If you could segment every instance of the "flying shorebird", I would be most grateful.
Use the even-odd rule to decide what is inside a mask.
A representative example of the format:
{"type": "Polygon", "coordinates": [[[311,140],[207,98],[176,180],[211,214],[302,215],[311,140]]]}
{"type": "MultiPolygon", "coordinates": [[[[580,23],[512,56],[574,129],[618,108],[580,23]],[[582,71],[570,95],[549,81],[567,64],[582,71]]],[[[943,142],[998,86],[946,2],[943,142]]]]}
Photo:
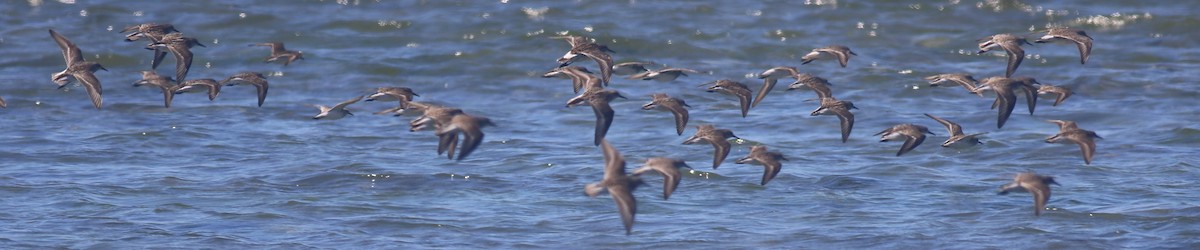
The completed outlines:
{"type": "Polygon", "coordinates": [[[768,151],[767,147],[762,145],[751,146],[751,150],[750,154],[736,161],[737,164],[746,164],[748,163],[760,165],[764,166],[764,171],[760,185],[766,185],[771,180],[780,172],[782,165],[781,161],[790,161],[781,154],[780,152],[768,151]]]}
{"type": "Polygon", "coordinates": [[[1075,122],[1063,120],[1048,120],[1048,122],[1057,124],[1060,128],[1060,132],[1044,140],[1048,143],[1056,143],[1079,144],[1085,163],[1089,165],[1095,153],[1096,149],[1095,139],[1104,139],[1092,131],[1078,128],[1075,122]]]}
{"type": "Polygon", "coordinates": [[[205,45],[199,43],[197,39],[189,37],[184,37],[182,33],[170,33],[165,35],[158,42],[148,45],[146,49],[155,50],[164,48],[172,53],[176,59],[176,81],[184,81],[190,69],[194,56],[190,49],[195,46],[206,47],[205,45]]]}
{"type": "Polygon", "coordinates": [[[632,171],[632,175],[639,176],[646,172],[652,171],[660,173],[664,177],[663,197],[666,201],[669,197],[678,186],[681,180],[680,168],[693,168],[689,166],[682,160],[660,157],[648,158],[643,166],[632,171]]]}
{"type": "Polygon", "coordinates": [[[259,43],[251,44],[251,46],[266,46],[271,47],[271,54],[264,59],[264,63],[267,63],[279,60],[279,59],[286,58],[283,62],[283,66],[287,66],[294,61],[304,59],[303,53],[299,51],[287,50],[282,42],[270,42],[266,43],[259,43]]]}
{"type": "Polygon", "coordinates": [[[1028,192],[1033,195],[1035,216],[1040,216],[1040,212],[1045,209],[1045,206],[1051,195],[1051,189],[1049,185],[1052,184],[1061,186],[1053,177],[1038,175],[1034,173],[1018,173],[1013,181],[1000,187],[999,195],[1004,195],[1012,191],[1024,192],[1028,192]]]}
{"type": "Polygon", "coordinates": [[[1060,41],[1068,41],[1074,43],[1077,47],[1079,51],[1081,64],[1085,64],[1089,57],[1091,52],[1093,39],[1089,36],[1083,30],[1067,28],[1052,28],[1047,30],[1045,35],[1036,40],[1035,43],[1044,43],[1060,41]]]}
{"type": "Polygon", "coordinates": [[[258,106],[261,107],[264,102],[269,89],[269,84],[265,77],[261,73],[253,72],[240,72],[220,82],[226,86],[233,86],[245,83],[256,87],[258,100],[258,106]]]}
{"type": "Polygon", "coordinates": [[[850,56],[858,56],[849,47],[840,45],[833,45],[828,47],[818,48],[813,50],[809,53],[802,57],[802,64],[807,64],[815,60],[830,57],[836,57],[840,65],[844,68],[847,66],[850,56]]]}
{"type": "Polygon", "coordinates": [[[960,125],[951,121],[944,119],[925,113],[924,115],[936,121],[946,127],[950,137],[940,145],[943,147],[949,147],[957,145],[963,145],[970,146],[978,144],[982,144],[977,137],[977,136],[989,133],[988,132],[984,132],[967,135],[963,133],[960,125]],[[965,143],[958,143],[963,142],[965,143]]]}
{"type": "Polygon", "coordinates": [[[81,50],[73,43],[55,31],[50,29],[49,34],[59,46],[67,67],[62,71],[52,75],[51,80],[57,84],[60,89],[65,88],[71,81],[71,77],[79,81],[85,88],[94,106],[99,110],[102,105],[102,88],[101,83],[93,73],[99,70],[108,70],[98,63],[84,60],[81,50]]]}
{"type": "Polygon", "coordinates": [[[638,187],[645,183],[637,176],[632,176],[626,175],[625,168],[625,161],[621,154],[609,144],[606,140],[602,140],[601,145],[602,150],[605,160],[604,175],[602,181],[585,185],[584,190],[585,194],[590,197],[594,197],[606,191],[610,194],[616,204],[626,231],[626,235],[630,235],[635,219],[637,207],[633,192],[638,187]]]}
{"type": "Polygon", "coordinates": [[[711,144],[714,148],[714,154],[713,169],[716,169],[726,158],[731,150],[732,145],[729,143],[728,139],[735,138],[741,139],[730,130],[726,129],[717,129],[712,125],[707,124],[698,126],[694,135],[683,142],[684,145],[689,145],[702,142],[711,144]]]}
{"type": "Polygon", "coordinates": [[[566,105],[568,108],[579,105],[586,105],[591,106],[596,117],[596,121],[594,133],[594,144],[599,145],[604,138],[614,119],[615,113],[610,104],[611,101],[617,98],[627,99],[615,90],[598,88],[599,87],[586,90],[581,94],[569,100],[566,105]]]}
{"type": "Polygon", "coordinates": [[[874,135],[881,136],[880,142],[886,142],[899,139],[904,139],[904,143],[900,149],[896,154],[896,156],[900,156],[912,150],[923,142],[926,138],[925,134],[929,134],[934,135],[925,126],[910,124],[897,124],[874,135]]]}
{"type": "Polygon", "coordinates": [[[613,72],[613,59],[608,53],[613,51],[606,46],[591,42],[587,37],[573,36],[565,36],[563,37],[552,37],[565,39],[571,45],[571,49],[563,56],[557,60],[560,64],[560,67],[569,65],[573,62],[583,60],[584,57],[593,59],[597,63],[601,73],[601,80],[606,87],[613,72]]]}
{"type": "Polygon", "coordinates": [[[468,115],[464,113],[459,113],[452,116],[448,124],[441,125],[435,133],[440,139],[439,145],[446,140],[452,140],[448,146],[451,150],[448,156],[454,155],[452,149],[457,142],[458,134],[463,137],[459,155],[457,156],[456,161],[460,161],[469,155],[478,148],[484,138],[485,135],[481,129],[486,126],[496,126],[490,119],[485,117],[468,115]]]}
{"type": "Polygon", "coordinates": [[[980,50],[976,54],[982,54],[995,49],[1000,48],[1004,50],[1008,57],[1008,65],[1006,71],[1005,77],[1011,77],[1025,57],[1025,52],[1020,46],[1023,44],[1033,45],[1024,38],[1009,34],[997,34],[977,40],[981,43],[978,46],[980,50]]]}
{"type": "Polygon", "coordinates": [[[709,83],[713,85],[707,89],[707,92],[715,92],[732,96],[737,97],[740,105],[742,117],[745,118],[751,105],[752,95],[748,87],[744,84],[730,80],[724,79],[709,83]]]}
{"type": "Polygon", "coordinates": [[[830,96],[820,98],[820,107],[811,112],[809,116],[830,115],[835,115],[840,119],[841,137],[843,144],[847,141],[855,122],[855,117],[852,112],[849,111],[852,109],[858,109],[852,102],[840,100],[830,96]]]}
{"type": "Polygon", "coordinates": [[[164,106],[169,109],[175,93],[180,86],[177,85],[175,80],[168,77],[159,75],[153,71],[142,71],[142,79],[133,83],[134,88],[144,85],[150,85],[158,88],[162,91],[164,99],[164,106]]]}
{"type": "Polygon", "coordinates": [[[687,125],[689,118],[689,112],[687,108],[691,108],[684,100],[672,97],[662,93],[652,94],[652,101],[642,106],[643,110],[659,109],[668,111],[672,113],[675,119],[677,135],[681,135],[687,125]]]}
{"type": "Polygon", "coordinates": [[[355,98],[339,103],[332,107],[321,105],[312,105],[320,110],[320,113],[314,116],[312,119],[338,120],[346,116],[354,116],[350,111],[345,109],[347,106],[357,102],[365,97],[360,95],[355,98]]]}

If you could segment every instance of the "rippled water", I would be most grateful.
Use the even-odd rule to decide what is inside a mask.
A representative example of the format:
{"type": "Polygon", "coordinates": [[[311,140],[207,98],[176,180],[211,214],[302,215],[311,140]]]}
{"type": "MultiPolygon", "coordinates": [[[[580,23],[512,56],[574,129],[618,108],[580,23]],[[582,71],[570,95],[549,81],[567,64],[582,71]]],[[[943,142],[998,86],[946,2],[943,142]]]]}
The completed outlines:
{"type": "MultiPolygon", "coordinates": [[[[1157,1],[1055,1],[1036,3],[1005,1],[727,1],[708,3],[685,1],[279,1],[271,3],[189,1],[166,4],[149,1],[81,1],[77,4],[32,0],[0,3],[0,94],[9,104],[0,114],[0,246],[7,248],[215,247],[220,248],[543,248],[567,246],[593,248],[703,247],[710,248],[1200,248],[1200,197],[1197,193],[1200,104],[1195,74],[1200,62],[1200,22],[1189,3],[1157,1]],[[587,107],[562,108],[572,94],[566,80],[539,78],[569,46],[548,36],[586,34],[617,51],[617,62],[644,60],[705,71],[668,84],[615,78],[611,86],[630,98],[612,103],[618,114],[608,137],[634,166],[650,156],[683,158],[695,166],[669,201],[658,199],[658,176],[636,192],[640,202],[634,233],[626,237],[612,200],[582,196],[582,185],[601,179],[603,158],[591,141],[593,114],[587,107]],[[1097,44],[1087,65],[1078,64],[1076,48],[1063,44],[1026,46],[1030,56],[1016,73],[1074,89],[1077,94],[1056,108],[1046,100],[1032,117],[1019,106],[1004,129],[995,129],[990,102],[952,88],[927,88],[922,76],[961,71],[984,77],[1004,73],[1003,54],[974,55],[976,39],[996,33],[1026,34],[1049,25],[1085,28],[1097,44]],[[165,110],[156,89],[129,87],[151,63],[142,43],[124,43],[120,28],[143,22],[168,22],[209,47],[198,49],[189,79],[222,78],[242,70],[269,73],[272,88],[263,108],[256,107],[253,87],[229,87],[212,103],[201,94],[182,94],[165,110]],[[423,100],[449,104],[496,120],[480,149],[460,163],[436,155],[433,135],[406,131],[409,118],[369,115],[392,104],[360,103],[350,107],[359,115],[336,121],[314,121],[312,104],[331,105],[379,86],[413,87],[423,100]],[[829,79],[838,97],[856,103],[858,121],[848,143],[840,143],[836,117],[809,117],[812,93],[777,90],[743,119],[733,98],[705,92],[698,84],[730,78],[758,88],[754,73],[783,64],[829,79]],[[692,125],[715,124],[751,141],[736,146],[722,169],[710,170],[711,146],[681,145],[668,113],[639,110],[653,92],[668,92],[692,104],[692,125]],[[63,68],[62,58],[45,30],[54,29],[78,44],[88,58],[109,68],[97,74],[106,87],[104,110],[94,110],[81,88],[58,91],[47,77],[63,68]],[[1060,184],[1041,217],[1031,215],[1029,194],[995,195],[996,188],[1027,169],[1055,176],[1060,184]],[[1058,130],[1045,119],[1069,119],[1104,136],[1092,165],[1084,165],[1076,146],[1041,142],[1058,130]],[[880,143],[870,135],[899,122],[929,126],[937,135],[904,157],[893,156],[900,143],[880,143]],[[769,186],[758,186],[762,167],[732,164],[757,141],[791,158],[769,186]],[[945,130],[920,114],[931,113],[962,123],[967,132],[989,132],[983,146],[966,149],[939,148],[945,130]],[[798,58],[813,48],[843,43],[859,54],[845,69],[828,60],[800,66],[798,58]],[[246,44],[281,40],[308,58],[288,66],[260,63],[268,50],[246,44]]],[[[159,73],[167,74],[175,61],[167,59],[159,73]]]]}

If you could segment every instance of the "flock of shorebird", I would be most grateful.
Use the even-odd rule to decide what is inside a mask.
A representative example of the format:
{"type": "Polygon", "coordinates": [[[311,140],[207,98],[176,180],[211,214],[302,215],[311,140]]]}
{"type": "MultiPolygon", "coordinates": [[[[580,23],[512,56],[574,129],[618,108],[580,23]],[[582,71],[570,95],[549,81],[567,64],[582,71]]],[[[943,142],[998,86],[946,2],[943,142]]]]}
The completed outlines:
{"type": "MultiPolygon", "coordinates": [[[[590,38],[579,36],[561,36],[570,44],[570,50],[558,60],[558,66],[545,73],[541,77],[570,79],[576,96],[567,101],[566,107],[588,105],[595,113],[594,144],[601,147],[606,162],[602,181],[585,185],[585,194],[593,196],[608,192],[616,203],[627,233],[631,233],[636,211],[636,200],[631,192],[643,183],[639,175],[649,172],[659,172],[664,178],[663,199],[668,199],[681,181],[681,168],[691,168],[682,160],[660,157],[648,158],[642,167],[626,174],[624,158],[604,138],[616,115],[609,102],[617,98],[626,98],[617,91],[606,87],[613,75],[626,75],[630,79],[651,80],[669,82],[700,71],[682,68],[647,69],[654,62],[628,62],[615,64],[611,55],[614,51],[590,38]],[[585,67],[570,64],[589,60],[597,62],[598,76],[585,67]]],[[[267,97],[268,83],[264,75],[256,72],[241,72],[220,81],[209,79],[185,80],[192,62],[191,48],[202,45],[194,38],[186,37],[170,24],[145,23],[125,28],[126,41],[150,40],[145,49],[154,51],[150,70],[142,71],[142,79],[134,82],[134,86],[150,85],[161,89],[164,96],[164,106],[169,108],[175,94],[207,91],[210,102],[218,95],[222,86],[245,84],[256,86],[259,107],[267,97]],[[169,52],[176,58],[175,77],[158,75],[155,70],[169,52]]],[[[484,138],[483,127],[494,125],[489,118],[468,114],[460,109],[428,102],[413,101],[419,95],[407,87],[382,87],[367,95],[360,95],[331,107],[315,105],[320,111],[313,119],[339,119],[352,114],[346,107],[360,101],[397,101],[399,105],[375,114],[417,115],[410,123],[410,132],[432,127],[438,139],[437,153],[460,161],[478,148],[484,138]],[[456,159],[459,136],[464,137],[456,159]]],[[[1022,37],[1010,34],[998,34],[979,40],[979,54],[1000,48],[1008,54],[1008,63],[1004,77],[990,77],[978,81],[966,73],[942,74],[925,77],[932,87],[952,82],[981,97],[986,89],[997,92],[991,108],[999,108],[996,128],[1002,128],[1015,107],[1018,90],[1024,94],[1029,112],[1033,114],[1039,94],[1056,94],[1055,107],[1073,94],[1068,88],[1043,84],[1030,77],[1012,77],[1026,54],[1021,46],[1030,43],[1022,37]]],[[[726,78],[708,83],[707,91],[738,97],[743,118],[769,94],[780,79],[794,78],[786,90],[807,89],[814,91],[819,105],[810,116],[829,115],[839,117],[842,143],[846,143],[854,126],[855,116],[851,111],[858,108],[851,102],[834,98],[829,80],[807,73],[802,73],[794,67],[778,66],[756,74],[764,82],[755,94],[744,84],[726,78]]],[[[94,72],[107,69],[98,63],[85,60],[79,47],[55,31],[50,29],[49,34],[60,47],[67,68],[51,76],[59,88],[67,88],[73,79],[83,85],[97,110],[102,106],[102,87],[94,72]]],[[[1050,196],[1049,184],[1057,184],[1053,178],[1032,173],[1019,173],[1012,182],[1001,187],[1000,195],[1012,191],[1027,191],[1033,194],[1035,215],[1039,216],[1050,196]]],[[[739,139],[732,131],[706,124],[696,126],[696,132],[682,144],[710,143],[714,148],[713,169],[719,168],[731,151],[730,139],[739,139]]],[[[1086,164],[1090,164],[1095,151],[1096,133],[1079,128],[1074,121],[1048,120],[1059,126],[1060,132],[1044,140],[1049,143],[1061,142],[1079,144],[1086,164]]],[[[925,125],[899,124],[874,134],[883,142],[904,140],[896,156],[901,156],[922,144],[930,130],[925,125]]],[[[785,156],[762,145],[751,146],[749,155],[736,160],[736,164],[753,164],[765,166],[760,185],[765,185],[780,172],[785,156]]],[[[682,135],[689,120],[688,105],[684,100],[656,92],[642,109],[668,111],[674,115],[676,135],[682,135]]],[[[1074,43],[1079,49],[1081,64],[1086,63],[1092,47],[1092,39],[1084,31],[1066,28],[1050,28],[1036,43],[1065,41],[1074,43]]],[[[978,136],[986,133],[965,134],[960,124],[929,114],[924,114],[946,128],[950,136],[941,146],[967,147],[981,144],[978,136]]],[[[801,65],[817,60],[835,59],[843,69],[856,53],[846,46],[835,45],[816,49],[802,57],[801,65]]],[[[281,42],[250,44],[271,47],[271,54],[263,62],[282,61],[284,66],[304,58],[301,52],[286,49],[281,42]]],[[[7,106],[0,98],[0,107],[7,106]]]]}
{"type": "MultiPolygon", "coordinates": [[[[144,39],[149,41],[145,49],[154,51],[150,70],[141,71],[142,79],[132,83],[135,87],[147,85],[159,88],[163,94],[164,106],[169,108],[176,94],[207,91],[209,100],[214,100],[219,94],[223,86],[250,84],[257,88],[258,106],[262,106],[267,96],[269,85],[265,75],[255,72],[240,72],[220,81],[209,79],[185,80],[193,60],[192,48],[196,46],[206,47],[194,38],[185,36],[171,24],[146,23],[125,27],[119,32],[127,33],[125,41],[131,42],[144,39]],[[176,60],[176,69],[174,78],[160,75],[154,70],[161,64],[167,53],[173,54],[176,60]]],[[[352,114],[346,107],[361,100],[399,101],[400,105],[376,114],[391,113],[397,115],[418,113],[422,115],[411,122],[411,131],[418,131],[433,125],[436,134],[439,138],[438,153],[449,152],[447,157],[454,158],[459,136],[463,136],[463,143],[457,159],[461,160],[472,152],[482,142],[483,134],[480,127],[493,125],[488,118],[469,115],[459,109],[436,104],[413,101],[414,96],[419,96],[409,88],[399,87],[380,87],[372,94],[359,96],[333,106],[312,105],[320,110],[312,119],[336,120],[352,114]]],[[[79,47],[62,35],[52,29],[48,32],[60,48],[66,65],[64,70],[52,75],[51,79],[61,89],[68,87],[74,80],[85,88],[95,108],[100,109],[102,105],[102,85],[94,73],[99,70],[108,70],[96,62],[86,61],[79,47]]],[[[250,46],[264,46],[272,48],[264,63],[280,61],[286,66],[295,61],[304,59],[302,52],[289,50],[280,42],[250,44],[250,46]]],[[[6,103],[0,97],[0,107],[7,107],[6,103]]]]}
{"type": "MultiPolygon", "coordinates": [[[[672,81],[697,70],[668,67],[656,70],[647,69],[653,62],[629,62],[614,64],[609,47],[582,36],[563,36],[572,48],[558,62],[562,64],[546,73],[542,77],[570,78],[577,96],[568,101],[567,106],[588,105],[592,107],[596,117],[594,144],[601,146],[606,165],[602,181],[585,185],[585,194],[594,197],[607,190],[616,203],[627,233],[631,233],[636,211],[636,200],[631,192],[643,183],[639,175],[653,171],[664,176],[663,200],[668,199],[680,182],[680,168],[691,168],[682,160],[659,157],[648,158],[643,166],[626,174],[624,157],[604,139],[614,117],[614,111],[608,103],[616,98],[626,98],[617,91],[605,88],[613,75],[629,75],[629,79],[672,81]],[[596,61],[600,76],[584,67],[569,65],[573,62],[589,60],[596,61]]],[[[1008,53],[1008,64],[1004,77],[991,77],[978,81],[968,74],[958,73],[934,75],[925,78],[933,87],[952,82],[981,97],[986,89],[997,92],[992,108],[1000,107],[996,128],[1002,128],[1015,107],[1017,91],[1023,91],[1031,116],[1034,111],[1039,93],[1057,95],[1054,106],[1059,105],[1073,93],[1067,88],[1040,83],[1032,77],[1012,77],[1025,55],[1021,45],[1030,43],[1019,35],[997,34],[980,40],[978,55],[999,48],[1008,53]]],[[[810,116],[830,115],[839,117],[842,143],[846,143],[854,126],[853,102],[835,98],[826,79],[807,73],[802,73],[794,67],[778,66],[756,74],[764,83],[755,94],[747,85],[725,78],[708,83],[707,91],[730,95],[738,98],[743,118],[770,93],[780,79],[791,78],[795,80],[787,89],[809,89],[815,92],[819,105],[810,116]]],[[[1050,196],[1049,184],[1058,184],[1052,177],[1020,172],[1011,183],[1002,186],[999,195],[1013,191],[1026,191],[1033,194],[1035,215],[1039,216],[1050,196]]],[[[730,139],[740,139],[731,131],[707,124],[697,126],[695,133],[682,144],[708,143],[714,147],[713,170],[726,160],[731,148],[730,139]]],[[[1044,140],[1049,143],[1061,142],[1079,144],[1086,164],[1090,164],[1095,151],[1095,139],[1101,138],[1093,132],[1079,128],[1074,121],[1048,120],[1059,126],[1060,132],[1044,140]]],[[[903,144],[895,156],[901,156],[919,146],[931,132],[926,126],[912,124],[898,124],[875,134],[882,142],[903,140],[903,144]]],[[[755,164],[765,166],[760,185],[765,185],[779,173],[786,158],[779,152],[769,151],[765,145],[753,145],[748,156],[736,160],[738,164],[755,164]]],[[[642,107],[646,110],[657,109],[671,112],[674,116],[677,135],[682,135],[689,120],[688,105],[684,100],[661,93],[651,94],[651,101],[642,107]]],[[[1051,28],[1036,43],[1071,41],[1079,48],[1081,63],[1086,63],[1092,47],[1092,39],[1084,31],[1066,28],[1051,28]]],[[[967,147],[981,144],[978,136],[986,133],[965,134],[960,124],[929,114],[923,114],[945,127],[949,134],[942,147],[967,147]]],[[[856,53],[846,46],[833,45],[815,49],[801,58],[801,64],[807,64],[815,60],[833,58],[844,69],[856,53]]]]}

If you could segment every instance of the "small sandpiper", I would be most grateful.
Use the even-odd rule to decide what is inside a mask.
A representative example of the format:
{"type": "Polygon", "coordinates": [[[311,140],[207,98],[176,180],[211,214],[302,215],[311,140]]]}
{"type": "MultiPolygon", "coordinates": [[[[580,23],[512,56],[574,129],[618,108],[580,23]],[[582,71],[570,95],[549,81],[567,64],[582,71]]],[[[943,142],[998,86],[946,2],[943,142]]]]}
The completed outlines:
{"type": "Polygon", "coordinates": [[[311,105],[319,109],[320,113],[312,117],[312,119],[337,120],[342,118],[346,116],[354,116],[350,111],[345,109],[347,106],[357,102],[365,97],[361,95],[346,101],[339,103],[332,107],[321,105],[311,105]]]}
{"type": "Polygon", "coordinates": [[[1031,193],[1034,199],[1034,204],[1033,208],[1036,216],[1040,216],[1040,211],[1045,210],[1045,206],[1051,195],[1051,189],[1049,185],[1052,184],[1061,186],[1053,177],[1040,175],[1033,173],[1018,173],[1013,181],[1000,187],[999,195],[1005,195],[1012,191],[1023,192],[1027,192],[1031,193]]]}
{"type": "Polygon", "coordinates": [[[802,57],[802,64],[808,64],[814,60],[832,57],[836,57],[839,63],[843,68],[847,67],[850,56],[858,56],[849,47],[840,45],[833,45],[827,47],[815,49],[802,57]]]}
{"type": "Polygon", "coordinates": [[[750,154],[736,161],[737,164],[748,164],[746,163],[761,165],[764,167],[764,171],[760,185],[765,185],[777,175],[780,171],[782,166],[781,161],[789,161],[780,152],[768,151],[767,147],[762,145],[756,145],[751,147],[750,154]]]}
{"type": "Polygon", "coordinates": [[[172,53],[176,59],[176,81],[184,81],[189,71],[193,61],[194,54],[189,50],[194,46],[207,47],[200,43],[197,39],[189,37],[184,37],[182,33],[170,33],[163,36],[159,42],[148,45],[146,49],[156,50],[164,48],[172,53]]]}
{"type": "Polygon", "coordinates": [[[980,50],[976,54],[982,54],[995,49],[1000,48],[1006,51],[1008,58],[1008,65],[1006,71],[1005,77],[1011,77],[1020,65],[1025,56],[1025,52],[1020,46],[1023,44],[1033,45],[1024,38],[1009,34],[997,34],[977,40],[981,42],[978,46],[980,50]]]}
{"type": "MultiPolygon", "coordinates": [[[[147,38],[150,42],[151,45],[161,41],[164,36],[169,33],[179,32],[172,24],[143,23],[137,25],[129,26],[121,30],[120,33],[133,32],[126,35],[125,42],[130,42],[139,40],[142,38],[147,38]]],[[[152,65],[151,69],[156,69],[166,55],[167,51],[156,47],[153,52],[152,65]]]]}
{"type": "Polygon", "coordinates": [[[261,73],[253,72],[240,72],[222,81],[219,83],[228,86],[233,86],[245,83],[250,84],[256,87],[258,100],[258,106],[261,107],[265,100],[269,87],[268,81],[266,79],[261,73]]]}
{"type": "Polygon", "coordinates": [[[410,102],[405,110],[419,110],[422,114],[410,122],[410,132],[415,132],[431,126],[435,128],[435,134],[439,140],[437,151],[438,155],[448,151],[447,155],[448,159],[453,159],[455,148],[458,142],[458,133],[437,134],[436,130],[441,130],[441,128],[449,125],[456,115],[463,114],[461,109],[437,105],[414,102],[410,102]]]}
{"type": "Polygon", "coordinates": [[[203,79],[198,79],[188,80],[180,84],[180,87],[175,90],[174,94],[179,94],[203,91],[207,91],[210,101],[214,100],[218,96],[222,86],[223,85],[211,78],[207,78],[203,79]]]}
{"type": "Polygon", "coordinates": [[[566,107],[571,107],[579,105],[586,105],[591,106],[596,117],[596,121],[594,137],[594,144],[598,146],[604,138],[614,118],[615,113],[609,103],[616,98],[626,98],[618,92],[610,89],[603,89],[598,87],[586,90],[581,94],[571,99],[567,102],[566,107]]]}
{"type": "Polygon", "coordinates": [[[134,82],[132,86],[137,87],[144,85],[150,85],[158,88],[162,91],[164,99],[164,105],[166,108],[170,108],[174,94],[180,86],[177,85],[175,80],[168,77],[159,75],[154,71],[142,71],[142,79],[134,82]]]}
{"type": "Polygon", "coordinates": [[[962,132],[962,127],[958,124],[948,120],[937,117],[927,113],[923,114],[946,127],[950,137],[940,145],[943,147],[960,146],[972,146],[983,143],[977,138],[980,135],[989,133],[987,132],[976,133],[967,135],[962,132]]]}
{"type": "MultiPolygon", "coordinates": [[[[796,80],[788,86],[788,91],[792,90],[805,88],[813,90],[819,99],[820,98],[832,97],[832,91],[830,88],[831,84],[826,79],[806,73],[802,73],[795,76],[796,80]]],[[[758,99],[755,100],[757,103],[758,99]]]]}
{"type": "Polygon", "coordinates": [[[660,157],[648,158],[643,166],[632,171],[632,175],[639,176],[646,172],[654,171],[659,173],[664,177],[663,197],[666,201],[669,197],[678,186],[681,180],[680,168],[692,168],[682,160],[660,157]]]}
{"type": "Polygon", "coordinates": [[[643,73],[649,70],[645,67],[648,65],[654,65],[654,62],[626,62],[622,63],[619,63],[612,66],[613,74],[616,75],[631,75],[643,73]]]}
{"type": "Polygon", "coordinates": [[[1050,143],[1073,143],[1079,145],[1085,161],[1085,164],[1089,165],[1095,153],[1096,149],[1095,139],[1104,139],[1092,131],[1078,128],[1075,122],[1063,120],[1048,120],[1047,122],[1056,123],[1060,128],[1060,132],[1052,136],[1045,139],[1045,142],[1050,143]]]}
{"type": "Polygon", "coordinates": [[[638,187],[644,184],[640,177],[627,175],[625,171],[625,161],[619,152],[615,149],[605,140],[600,143],[605,160],[604,175],[602,181],[585,185],[584,190],[585,194],[590,197],[594,197],[606,191],[610,194],[616,204],[626,231],[626,235],[630,235],[635,219],[637,207],[633,192],[638,187]]]}
{"type": "Polygon", "coordinates": [[[795,78],[800,74],[795,67],[783,66],[778,66],[766,70],[758,74],[758,78],[764,80],[763,84],[755,96],[750,108],[756,107],[775,86],[780,78],[795,78]]]}
{"type": "Polygon", "coordinates": [[[563,67],[558,67],[547,72],[542,75],[543,78],[555,78],[553,77],[571,79],[574,93],[579,93],[579,89],[589,89],[595,87],[602,87],[600,79],[591,74],[592,72],[583,67],[577,66],[565,66],[563,67]]]}
{"type": "Polygon", "coordinates": [[[652,80],[660,82],[670,82],[675,80],[681,76],[688,76],[688,73],[695,74],[700,74],[701,72],[695,70],[683,68],[670,68],[666,68],[655,70],[651,70],[630,76],[629,79],[652,80]]]}
{"type": "MultiPolygon", "coordinates": [[[[949,73],[947,74],[939,74],[926,77],[924,79],[929,82],[929,85],[934,87],[944,85],[943,83],[949,81],[961,86],[969,92],[972,92],[977,86],[979,82],[970,75],[965,73],[949,73]]],[[[974,93],[981,97],[983,97],[982,93],[974,93]]]]}
{"type": "Polygon", "coordinates": [[[468,115],[464,113],[458,113],[453,115],[449,123],[441,126],[435,133],[440,139],[440,143],[448,139],[454,141],[449,144],[450,151],[448,156],[453,156],[454,153],[452,149],[457,142],[458,135],[462,135],[463,139],[461,149],[455,161],[460,161],[472,153],[481,144],[485,134],[483,133],[482,128],[486,126],[496,126],[490,119],[485,117],[468,115]]]}
{"type": "Polygon", "coordinates": [[[877,136],[881,136],[880,142],[886,142],[904,138],[904,143],[900,149],[896,154],[896,156],[900,156],[912,150],[923,142],[926,138],[925,134],[935,135],[927,129],[927,127],[919,125],[909,124],[899,124],[875,134],[877,136]]]}
{"type": "Polygon", "coordinates": [[[674,115],[677,135],[681,135],[687,125],[689,118],[689,112],[687,108],[691,108],[684,100],[672,97],[663,93],[652,94],[652,101],[642,106],[642,110],[647,110],[656,109],[669,111],[674,115]]]}
{"type": "Polygon", "coordinates": [[[737,97],[740,103],[742,118],[746,117],[751,104],[752,94],[748,87],[744,84],[730,80],[722,79],[709,84],[713,84],[707,90],[707,92],[716,92],[737,97]]]}
{"type": "Polygon", "coordinates": [[[1074,43],[1077,47],[1079,51],[1081,64],[1085,64],[1089,57],[1091,52],[1093,39],[1089,36],[1083,30],[1067,28],[1050,28],[1045,35],[1036,40],[1035,43],[1044,43],[1062,41],[1068,41],[1074,43]]]}
{"type": "Polygon", "coordinates": [[[577,36],[566,36],[564,37],[553,37],[566,39],[572,48],[558,60],[560,67],[569,65],[573,62],[581,60],[584,57],[593,59],[598,64],[598,68],[601,70],[601,79],[604,85],[608,86],[613,69],[613,59],[607,52],[614,52],[606,46],[593,43],[589,38],[577,36]]]}
{"type": "Polygon", "coordinates": [[[271,54],[264,59],[264,63],[267,63],[279,60],[280,59],[285,58],[287,59],[283,61],[283,65],[286,66],[295,61],[304,59],[303,53],[299,51],[287,50],[282,42],[270,42],[266,43],[261,43],[251,44],[251,46],[267,46],[271,48],[271,54]]]}
{"type": "Polygon", "coordinates": [[[683,142],[684,145],[689,145],[702,142],[711,144],[714,148],[714,154],[713,169],[715,169],[723,162],[730,152],[732,146],[728,139],[733,138],[740,139],[731,130],[725,129],[717,129],[712,125],[703,125],[697,126],[697,130],[694,135],[683,142]]]}
{"type": "Polygon", "coordinates": [[[398,101],[400,105],[402,105],[413,100],[414,96],[419,97],[420,95],[414,92],[411,88],[403,87],[379,87],[371,94],[367,96],[365,101],[398,101]]]}
{"type": "Polygon", "coordinates": [[[100,109],[102,105],[102,88],[101,83],[93,73],[99,70],[108,70],[98,63],[85,60],[79,47],[55,31],[51,29],[49,34],[59,46],[67,67],[63,71],[53,74],[51,80],[57,84],[59,89],[66,87],[71,81],[71,78],[78,80],[85,88],[95,108],[100,109]]]}
{"type": "MultiPolygon", "coordinates": [[[[997,123],[997,128],[1002,128],[1011,114],[1016,104],[1016,94],[1014,93],[1019,87],[1026,91],[1027,105],[1031,105],[1036,105],[1036,92],[1030,92],[1029,87],[1025,81],[1018,81],[1010,78],[1000,77],[990,77],[984,79],[980,85],[971,92],[979,94],[986,90],[994,90],[996,93],[996,97],[992,105],[993,108],[999,107],[997,123]]],[[[1029,107],[1031,115],[1033,112],[1033,106],[1029,107]]]]}
{"type": "Polygon", "coordinates": [[[820,107],[811,112],[810,116],[829,115],[836,115],[840,121],[842,143],[846,143],[854,125],[855,119],[854,115],[849,111],[852,109],[858,109],[852,102],[839,100],[831,96],[820,98],[820,107]]]}
{"type": "Polygon", "coordinates": [[[1075,94],[1070,89],[1065,87],[1038,83],[1037,94],[1042,95],[1046,95],[1048,94],[1055,95],[1056,98],[1054,104],[1051,106],[1057,106],[1059,105],[1072,95],[1075,94]]]}

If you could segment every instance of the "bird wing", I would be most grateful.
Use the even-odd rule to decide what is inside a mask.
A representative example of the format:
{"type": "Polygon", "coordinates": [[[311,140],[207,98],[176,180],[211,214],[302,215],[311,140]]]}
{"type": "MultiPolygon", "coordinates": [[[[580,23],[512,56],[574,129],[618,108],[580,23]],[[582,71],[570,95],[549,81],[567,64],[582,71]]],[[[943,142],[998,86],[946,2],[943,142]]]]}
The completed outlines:
{"type": "Polygon", "coordinates": [[[80,49],[72,42],[55,31],[51,29],[49,32],[52,37],[59,46],[63,56],[65,62],[68,67],[73,64],[83,61],[83,57],[80,49]]]}

